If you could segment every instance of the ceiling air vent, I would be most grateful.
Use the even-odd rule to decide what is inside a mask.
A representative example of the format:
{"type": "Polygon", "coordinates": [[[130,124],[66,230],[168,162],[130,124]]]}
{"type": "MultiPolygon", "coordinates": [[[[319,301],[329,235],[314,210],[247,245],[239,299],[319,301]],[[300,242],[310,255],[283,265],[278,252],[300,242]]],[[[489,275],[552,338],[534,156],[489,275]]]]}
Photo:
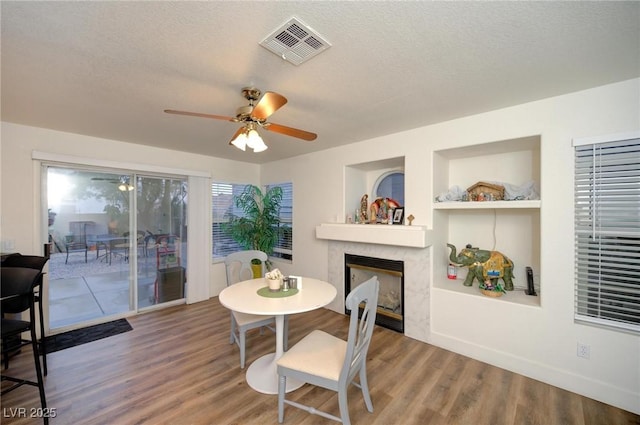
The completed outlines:
{"type": "Polygon", "coordinates": [[[295,65],[299,65],[317,55],[331,46],[324,38],[297,18],[291,18],[287,22],[265,38],[259,44],[285,60],[295,65]]]}

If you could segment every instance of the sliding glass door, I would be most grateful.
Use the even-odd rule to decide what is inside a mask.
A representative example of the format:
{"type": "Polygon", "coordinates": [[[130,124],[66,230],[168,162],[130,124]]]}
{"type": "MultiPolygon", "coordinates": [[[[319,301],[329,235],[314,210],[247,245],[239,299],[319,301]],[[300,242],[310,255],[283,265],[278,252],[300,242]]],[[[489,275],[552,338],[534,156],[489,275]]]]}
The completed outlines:
{"type": "Polygon", "coordinates": [[[45,166],[49,235],[52,251],[49,267],[49,329],[73,327],[110,320],[159,304],[184,299],[186,228],[186,208],[187,188],[186,179],[158,176],[142,176],[129,172],[54,166],[45,166]]]}
{"type": "Polygon", "coordinates": [[[136,221],[138,238],[137,274],[138,286],[138,307],[142,308],[184,298],[186,272],[186,246],[187,238],[186,215],[187,183],[186,179],[178,179],[144,176],[138,176],[137,181],[138,192],[136,221]]]}

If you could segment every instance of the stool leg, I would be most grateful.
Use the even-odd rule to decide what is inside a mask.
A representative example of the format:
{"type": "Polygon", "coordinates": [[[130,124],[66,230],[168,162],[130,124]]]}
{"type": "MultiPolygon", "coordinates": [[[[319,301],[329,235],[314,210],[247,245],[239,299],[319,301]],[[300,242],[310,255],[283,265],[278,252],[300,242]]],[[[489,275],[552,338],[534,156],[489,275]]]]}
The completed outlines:
{"type": "MultiPolygon", "coordinates": [[[[41,403],[41,405],[43,412],[47,412],[46,405],[46,400],[43,377],[40,362],[38,351],[38,344],[36,336],[35,325],[35,313],[33,310],[33,303],[32,305],[30,317],[31,319],[31,337],[34,360],[36,371],[37,381],[41,403]]],[[[48,419],[47,415],[43,415],[44,423],[48,425],[48,419]]]]}
{"type": "Polygon", "coordinates": [[[8,343],[8,339],[3,337],[2,341],[2,345],[3,349],[2,354],[2,359],[4,367],[4,369],[8,369],[9,358],[9,354],[8,351],[5,351],[8,343]]]}
{"type": "MultiPolygon", "coordinates": [[[[40,334],[40,353],[42,356],[43,368],[43,372],[44,376],[47,376],[48,370],[47,372],[46,347],[46,339],[44,331],[43,306],[42,308],[42,295],[41,291],[37,299],[39,308],[40,334]]],[[[39,289],[42,291],[42,288],[39,289]]]]}

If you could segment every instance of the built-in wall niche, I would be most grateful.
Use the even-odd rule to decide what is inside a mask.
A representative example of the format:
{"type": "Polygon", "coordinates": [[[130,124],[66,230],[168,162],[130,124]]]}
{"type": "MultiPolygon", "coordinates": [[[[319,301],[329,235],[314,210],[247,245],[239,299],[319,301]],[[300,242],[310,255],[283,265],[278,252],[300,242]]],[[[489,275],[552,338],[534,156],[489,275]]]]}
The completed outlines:
{"type": "Polygon", "coordinates": [[[404,173],[405,161],[405,157],[396,157],[380,160],[367,162],[345,166],[345,209],[344,213],[345,219],[349,216],[354,217],[356,211],[360,206],[361,199],[364,194],[368,195],[369,204],[376,199],[375,188],[381,177],[387,176],[394,172],[400,172],[404,173]]]}
{"type": "MultiPolygon", "coordinates": [[[[520,138],[436,151],[433,154],[433,165],[434,169],[433,188],[436,195],[447,192],[452,186],[457,185],[465,189],[480,181],[489,182],[500,182],[518,186],[523,185],[530,181],[534,182],[539,194],[540,184],[540,135],[520,138]]],[[[439,208],[437,203],[434,208],[439,208]]]]}
{"type": "MultiPolygon", "coordinates": [[[[484,297],[478,289],[478,282],[474,281],[473,287],[464,287],[462,283],[468,269],[458,269],[458,279],[452,280],[447,277],[449,250],[446,244],[452,242],[460,251],[467,244],[483,249],[500,251],[514,262],[515,289],[499,299],[527,305],[539,305],[539,295],[542,287],[539,278],[541,264],[540,255],[540,217],[541,199],[528,200],[471,202],[433,202],[433,228],[437,230],[433,245],[434,251],[433,284],[435,288],[484,297]],[[527,284],[526,266],[532,267],[538,296],[525,295],[527,284]]],[[[433,151],[433,191],[435,195],[445,193],[455,184],[464,190],[478,182],[496,182],[522,186],[533,181],[536,193],[542,197],[540,190],[540,136],[531,136],[449,149],[433,151]]]]}

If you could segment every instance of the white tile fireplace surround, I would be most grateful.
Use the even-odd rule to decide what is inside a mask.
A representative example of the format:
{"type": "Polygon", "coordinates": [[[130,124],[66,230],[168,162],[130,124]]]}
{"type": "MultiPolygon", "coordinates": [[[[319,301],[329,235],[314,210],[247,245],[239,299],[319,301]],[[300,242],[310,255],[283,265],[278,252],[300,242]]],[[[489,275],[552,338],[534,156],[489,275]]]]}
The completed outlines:
{"type": "Polygon", "coordinates": [[[328,260],[329,264],[329,280],[337,285],[338,295],[342,300],[342,307],[344,311],[345,253],[356,255],[394,260],[404,261],[404,319],[405,335],[420,341],[427,342],[430,330],[429,316],[430,294],[430,274],[431,252],[430,248],[419,248],[363,243],[337,241],[331,240],[329,244],[328,260]]]}

